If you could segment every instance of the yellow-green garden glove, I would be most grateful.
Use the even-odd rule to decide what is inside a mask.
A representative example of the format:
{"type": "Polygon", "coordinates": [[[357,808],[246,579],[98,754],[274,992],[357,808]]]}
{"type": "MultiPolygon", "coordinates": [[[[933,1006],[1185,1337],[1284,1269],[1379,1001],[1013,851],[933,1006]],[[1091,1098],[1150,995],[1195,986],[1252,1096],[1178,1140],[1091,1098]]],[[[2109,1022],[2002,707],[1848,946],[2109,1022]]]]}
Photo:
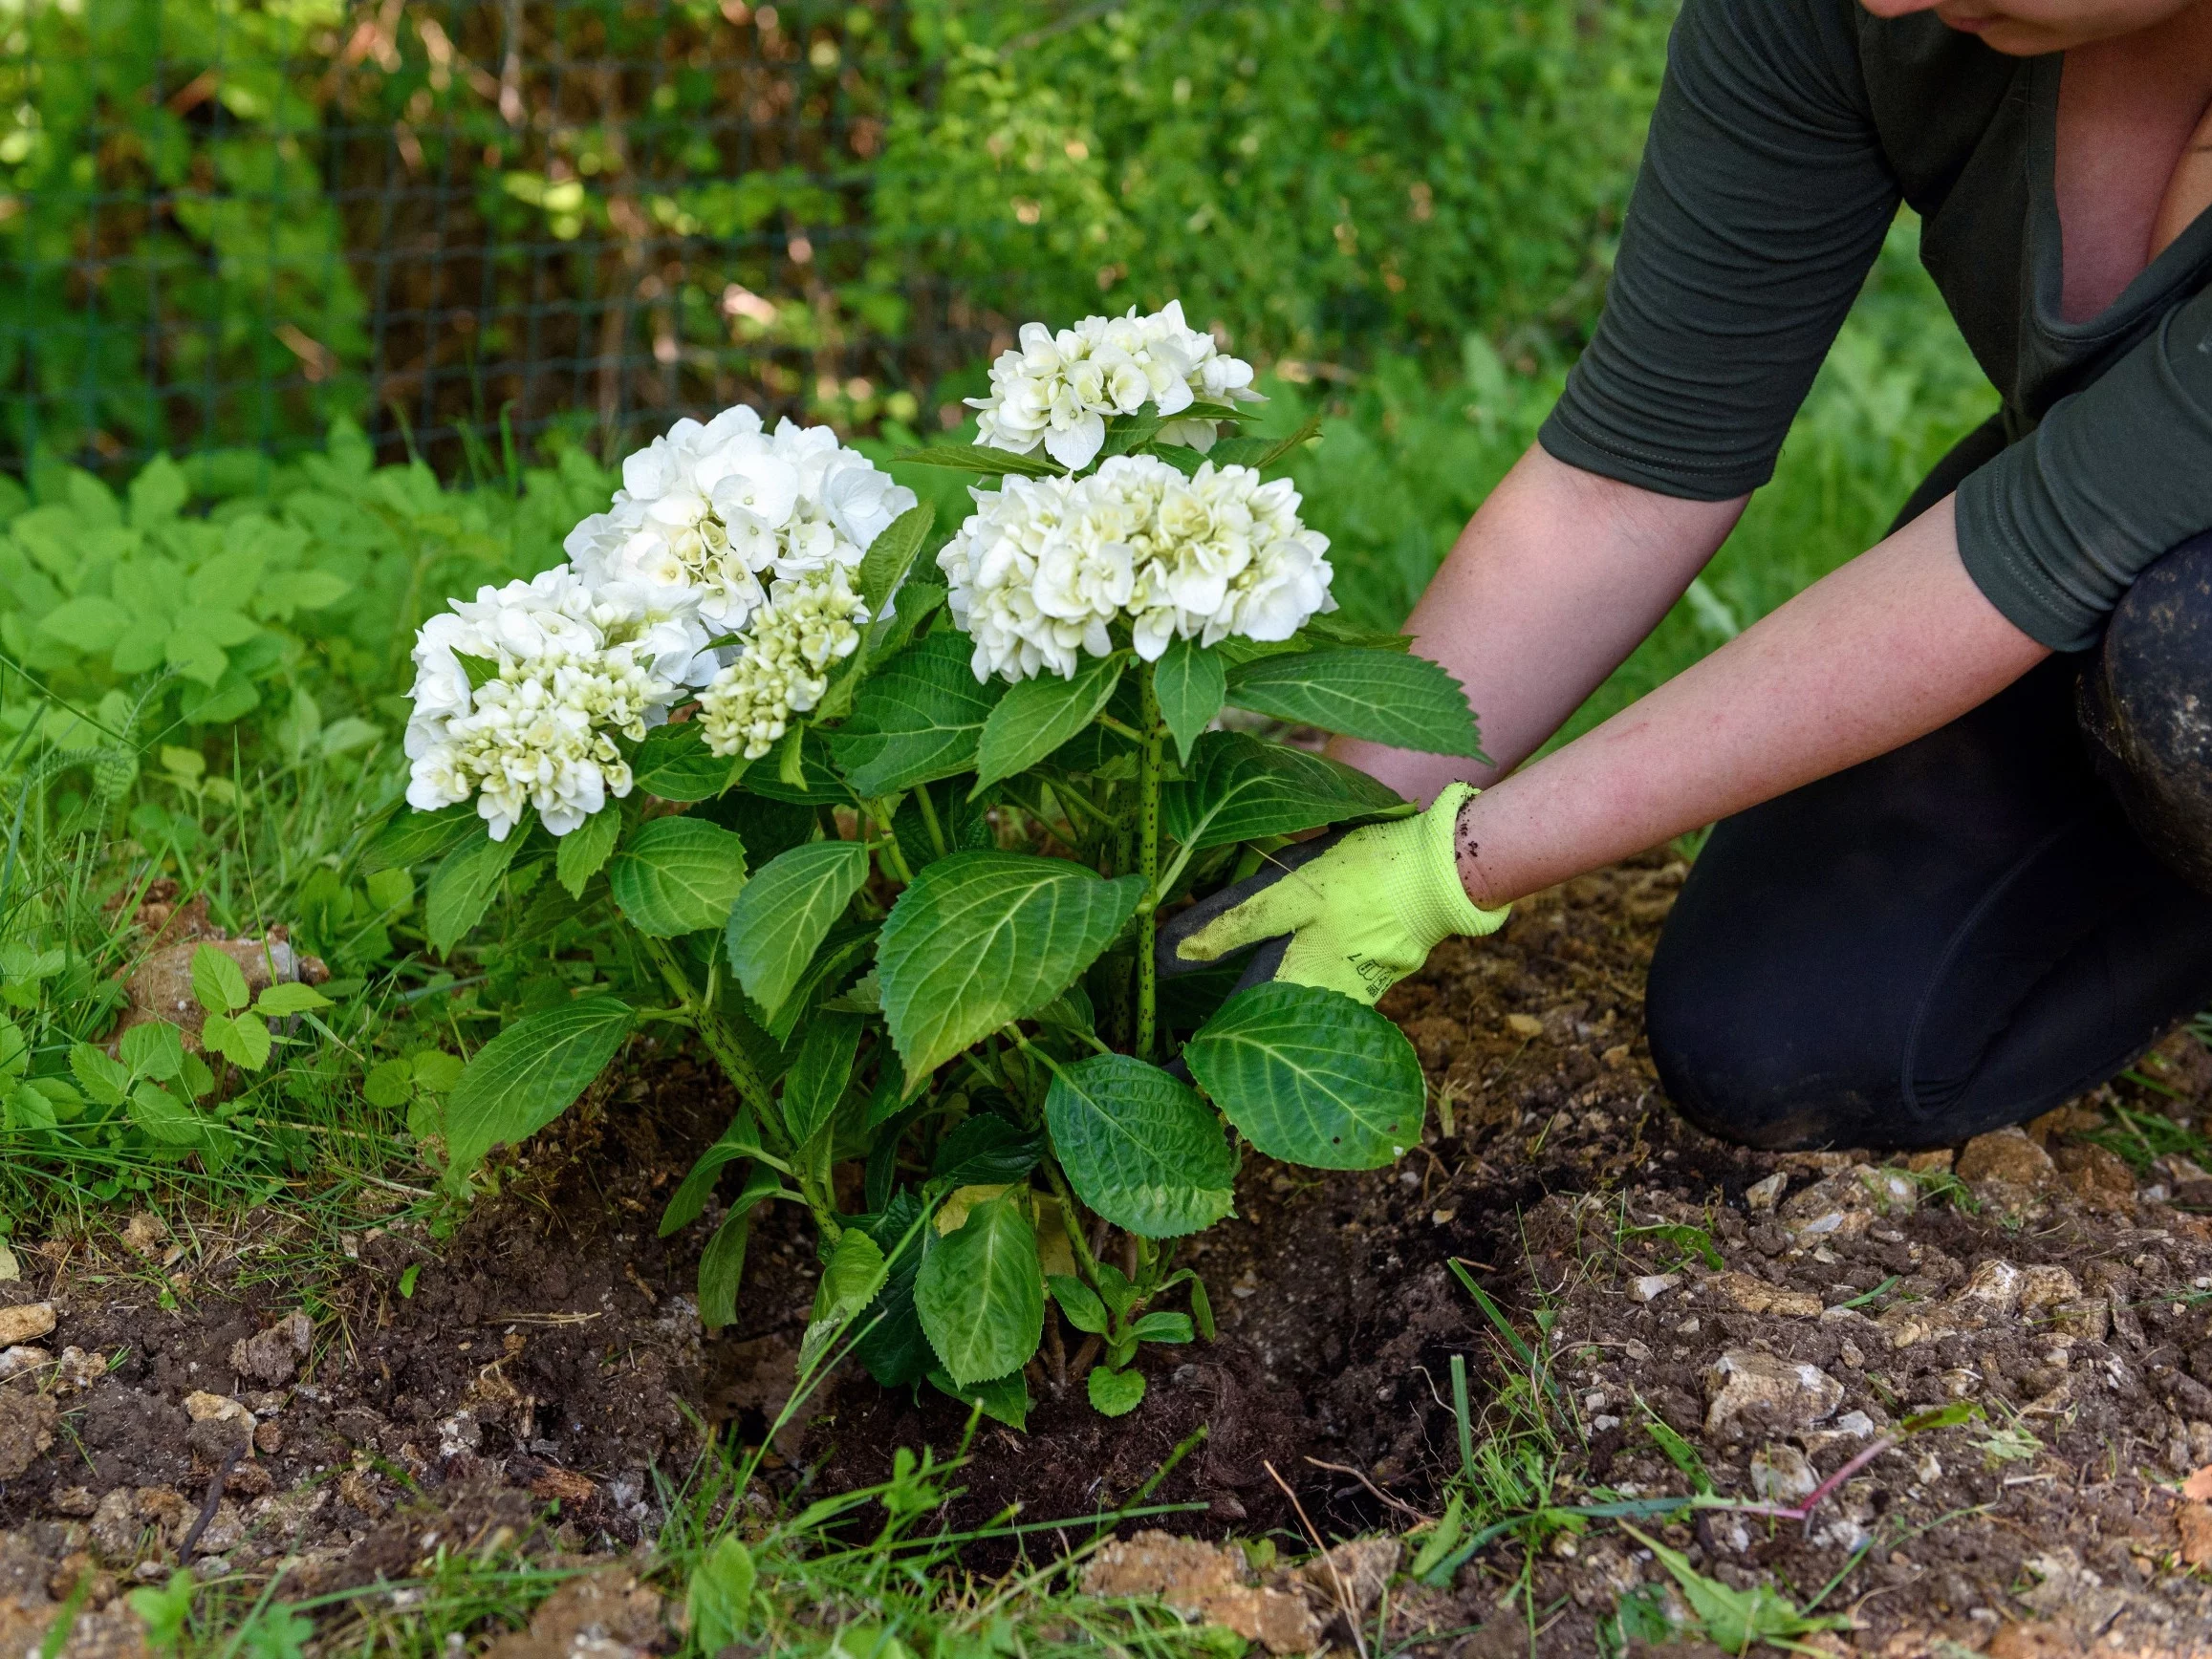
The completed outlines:
{"type": "Polygon", "coordinates": [[[1455,834],[1460,809],[1477,791],[1464,784],[1451,786],[1420,816],[1358,829],[1285,850],[1260,873],[1193,906],[1162,924],[1158,960],[1161,973],[1186,972],[1255,943],[1269,941],[1239,986],[1270,977],[1328,988],[1372,1005],[1397,981],[1420,967],[1436,945],[1448,936],[1485,936],[1504,925],[1510,908],[1481,909],[1468,898],[1458,874],[1455,834]]]}

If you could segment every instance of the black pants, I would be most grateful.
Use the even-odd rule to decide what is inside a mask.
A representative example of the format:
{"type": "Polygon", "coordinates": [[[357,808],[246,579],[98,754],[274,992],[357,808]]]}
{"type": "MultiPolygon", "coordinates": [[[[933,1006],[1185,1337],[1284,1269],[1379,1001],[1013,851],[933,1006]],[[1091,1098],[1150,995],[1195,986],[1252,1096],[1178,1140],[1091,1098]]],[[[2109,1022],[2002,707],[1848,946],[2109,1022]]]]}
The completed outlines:
{"type": "Polygon", "coordinates": [[[2212,998],[2212,533],[2176,548],[2136,581],[2094,653],[2050,659],[1981,707],[1918,742],[1724,821],[1713,831],[1662,934],[1650,973],[1646,1020],[1655,1059],[1669,1095],[1692,1121],[1715,1134],[1767,1148],[1944,1146],[2032,1116],[2114,1075],[2212,998]]]}

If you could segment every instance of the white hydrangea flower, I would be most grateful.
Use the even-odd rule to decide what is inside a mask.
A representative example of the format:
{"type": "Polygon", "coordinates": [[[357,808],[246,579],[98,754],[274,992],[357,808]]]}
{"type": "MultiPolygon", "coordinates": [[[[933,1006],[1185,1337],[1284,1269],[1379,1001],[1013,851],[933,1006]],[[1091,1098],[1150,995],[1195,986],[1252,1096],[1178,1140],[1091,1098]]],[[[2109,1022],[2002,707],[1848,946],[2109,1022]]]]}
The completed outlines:
{"type": "Polygon", "coordinates": [[[1072,677],[1082,655],[1104,656],[1114,648],[1113,626],[1123,623],[1139,657],[1156,661],[1175,637],[1213,646],[1231,635],[1270,642],[1289,638],[1314,613],[1334,610],[1327,538],[1298,521],[1299,495],[1287,479],[1265,483],[1254,468],[1202,463],[1193,478],[1153,456],[1118,456],[1087,478],[1007,479],[999,491],[970,490],[978,509],[939,554],[955,620],[975,641],[972,664],[978,679],[1026,679],[1046,670],[1072,677]]]}
{"type": "Polygon", "coordinates": [[[775,581],[734,661],[722,669],[700,696],[700,727],[711,753],[758,759],[785,735],[791,715],[814,708],[828,687],[829,668],[854,653],[870,614],[841,564],[831,564],[822,572],[775,581]]]}
{"type": "Polygon", "coordinates": [[[595,586],[687,591],[711,636],[739,634],[768,598],[770,583],[813,575],[834,565],[856,569],[875,537],[917,499],[826,428],[801,427],[784,420],[770,434],[753,410],[738,405],[704,424],[687,419],[623,463],[623,483],[609,512],[589,516],[571,532],[565,547],[578,571],[595,586]]]}
{"type": "MultiPolygon", "coordinates": [[[[1149,402],[1160,416],[1175,417],[1199,399],[1220,402],[1265,400],[1251,389],[1251,365],[1220,352],[1210,334],[1187,327],[1179,300],[1149,315],[1090,316],[1056,334],[1038,322],[1022,326],[1018,346],[1001,354],[992,365],[990,393],[965,401],[980,411],[977,442],[1027,455],[1042,443],[1052,458],[1074,471],[1090,464],[1103,444],[1107,416],[1135,414],[1149,402]]],[[[1201,417],[1167,420],[1158,439],[1206,451],[1217,437],[1217,422],[1201,417]]]]}
{"type": "Polygon", "coordinates": [[[501,589],[488,587],[423,624],[413,653],[417,673],[404,747],[412,765],[407,799],[419,810],[433,810],[473,798],[494,839],[503,841],[533,806],[550,833],[563,836],[633,786],[616,736],[637,741],[664,720],[684,684],[713,666],[694,603],[681,592],[635,584],[596,589],[565,565],[501,589]],[[473,689],[462,655],[497,665],[494,677],[473,689]]]}

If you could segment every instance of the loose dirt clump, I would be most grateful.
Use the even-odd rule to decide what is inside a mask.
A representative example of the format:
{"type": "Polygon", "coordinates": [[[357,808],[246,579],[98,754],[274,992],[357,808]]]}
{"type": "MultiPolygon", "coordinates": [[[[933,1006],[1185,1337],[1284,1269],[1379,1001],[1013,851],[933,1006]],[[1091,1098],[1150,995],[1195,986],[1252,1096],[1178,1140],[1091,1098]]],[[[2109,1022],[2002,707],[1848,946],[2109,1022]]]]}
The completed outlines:
{"type": "MultiPolygon", "coordinates": [[[[1452,1361],[1466,1366],[1478,1449],[1528,1476],[1530,1507],[1629,1503],[1696,1491],[1794,1506],[1860,1454],[1882,1447],[1798,1522],[1709,1509],[1631,1521],[1723,1589],[1765,1584],[1854,1624],[1816,1642],[1883,1656],[2201,1652],[2212,1629],[2212,1174],[2174,1151],[2212,1099],[2212,1056],[2184,1033],[2116,1086],[1950,1154],[1759,1153],[1721,1144],[1684,1124],[1660,1096],[1641,1033],[1641,976],[1684,866],[1657,853],[1538,896],[1493,940],[1453,942],[1386,1001],[1430,1074],[1434,1110],[1424,1143],[1393,1170],[1322,1176],[1247,1157],[1236,1215],[1188,1246],[1220,1321],[1217,1342],[1146,1351],[1147,1398],[1128,1418],[1098,1417],[1077,1380],[1040,1367],[1028,1433],[983,1424],[945,1522],[1047,1521],[1132,1505],[1182,1507],[1137,1523],[1203,1540],[1127,1538],[1105,1557],[1218,1601],[1269,1648],[1293,1605],[1326,1627],[1334,1604],[1204,1540],[1396,1534],[1440,1513],[1461,1459],[1452,1361]],[[1464,1272],[1542,1358],[1537,1383],[1459,1279],[1464,1272]],[[1902,1436],[1916,1412],[1968,1405],[1949,1426],[1902,1436]]],[[[699,1253],[720,1212],[663,1241],[656,1226],[670,1187],[728,1119],[715,1082],[679,1059],[646,1066],[537,1141],[450,1241],[363,1216],[341,1269],[304,1290],[281,1272],[302,1222],[272,1214],[186,1252],[147,1218],[114,1238],[17,1242],[24,1279],[0,1284],[0,1322],[54,1321],[5,1352],[35,1353],[0,1386],[0,1546],[41,1589],[92,1574],[90,1612],[190,1554],[287,1574],[286,1590],[320,1594],[413,1571],[439,1537],[587,1557],[647,1541],[661,1519],[654,1472],[680,1478],[705,1443],[759,1445],[788,1395],[816,1269],[803,1217],[756,1228],[741,1324],[708,1337],[690,1300],[699,1253]]],[[[1664,1561],[1610,1519],[1496,1537],[1442,1589],[1398,1580],[1387,1599],[1393,1642],[1438,1654],[1594,1653],[1622,1601],[1682,1605],[1664,1561]]],[[[837,1375],[768,1452],[770,1486],[792,1497],[885,1479],[897,1447],[958,1448],[967,1418],[956,1402],[837,1375]]],[[[623,1593],[543,1635],[638,1646],[663,1612],[623,1593]]]]}

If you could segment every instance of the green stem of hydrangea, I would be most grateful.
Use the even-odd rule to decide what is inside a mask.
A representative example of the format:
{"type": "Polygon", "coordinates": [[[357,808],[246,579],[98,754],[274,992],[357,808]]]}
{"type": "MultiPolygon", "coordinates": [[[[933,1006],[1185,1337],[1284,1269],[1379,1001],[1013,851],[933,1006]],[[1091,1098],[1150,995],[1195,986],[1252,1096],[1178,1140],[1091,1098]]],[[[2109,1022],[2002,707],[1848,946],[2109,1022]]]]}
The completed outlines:
{"type": "Polygon", "coordinates": [[[1157,1022],[1157,978],[1154,955],[1160,866],[1160,765],[1164,732],[1155,689],[1152,664],[1144,663],[1139,668],[1141,725],[1139,759],[1139,870],[1146,885],[1139,905],[1136,1053],[1139,1059],[1151,1059],[1157,1022]]]}

